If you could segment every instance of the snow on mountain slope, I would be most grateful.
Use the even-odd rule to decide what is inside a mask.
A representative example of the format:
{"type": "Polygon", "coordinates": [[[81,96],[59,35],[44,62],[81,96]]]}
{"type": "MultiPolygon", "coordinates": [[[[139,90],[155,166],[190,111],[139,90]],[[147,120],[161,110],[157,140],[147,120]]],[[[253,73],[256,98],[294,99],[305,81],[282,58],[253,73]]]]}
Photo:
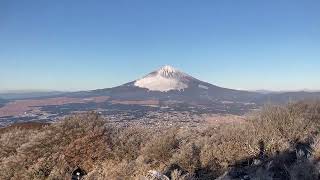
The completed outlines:
{"type": "Polygon", "coordinates": [[[186,88],[188,88],[188,82],[193,78],[190,76],[170,66],[166,65],[158,70],[158,71],[153,72],[142,78],[134,82],[134,85],[141,88],[145,88],[151,91],[156,91],[167,92],[171,90],[182,90],[186,88]]]}

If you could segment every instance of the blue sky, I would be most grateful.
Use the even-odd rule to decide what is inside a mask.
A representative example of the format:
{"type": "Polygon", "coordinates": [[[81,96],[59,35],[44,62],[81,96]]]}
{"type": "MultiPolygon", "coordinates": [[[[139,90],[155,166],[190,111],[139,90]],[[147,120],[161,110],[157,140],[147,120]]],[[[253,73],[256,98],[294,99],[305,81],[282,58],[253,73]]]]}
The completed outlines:
{"type": "Polygon", "coordinates": [[[53,1],[33,0],[1,0],[0,5],[0,90],[39,89],[62,90],[80,90],[112,87],[139,78],[147,73],[164,65],[169,64],[199,79],[224,87],[240,89],[264,89],[279,90],[320,89],[320,0],[270,0],[266,1],[248,0],[200,0],[107,0],[103,1],[57,0],[53,1]]]}

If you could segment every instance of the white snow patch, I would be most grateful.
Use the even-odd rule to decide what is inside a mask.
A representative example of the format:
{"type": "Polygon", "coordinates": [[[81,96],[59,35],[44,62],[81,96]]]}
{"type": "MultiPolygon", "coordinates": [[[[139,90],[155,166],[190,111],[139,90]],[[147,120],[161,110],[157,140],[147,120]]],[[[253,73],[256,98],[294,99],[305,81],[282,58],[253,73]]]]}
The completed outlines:
{"type": "Polygon", "coordinates": [[[165,78],[161,76],[156,76],[152,77],[147,77],[136,81],[134,85],[142,88],[146,88],[152,91],[159,91],[166,92],[172,90],[181,90],[188,87],[187,84],[186,84],[175,79],[171,79],[165,78]]]}
{"type": "Polygon", "coordinates": [[[143,78],[138,80],[133,84],[138,87],[145,88],[152,91],[157,91],[166,92],[172,90],[182,90],[188,87],[187,83],[188,81],[189,76],[186,74],[177,70],[170,66],[164,66],[164,67],[155,72],[151,73],[143,78]]]}
{"type": "Polygon", "coordinates": [[[204,89],[208,90],[209,88],[207,86],[199,84],[198,87],[204,89]]]}

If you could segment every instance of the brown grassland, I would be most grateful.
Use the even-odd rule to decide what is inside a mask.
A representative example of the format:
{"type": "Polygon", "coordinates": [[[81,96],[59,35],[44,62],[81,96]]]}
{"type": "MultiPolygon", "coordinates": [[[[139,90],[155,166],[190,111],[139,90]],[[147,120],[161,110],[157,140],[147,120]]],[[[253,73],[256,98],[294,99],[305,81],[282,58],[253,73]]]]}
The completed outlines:
{"type": "MultiPolygon", "coordinates": [[[[176,180],[199,179],[215,179],[227,172],[233,167],[242,166],[244,162],[248,162],[245,168],[256,168],[260,165],[253,165],[248,159],[260,158],[264,162],[279,161],[284,165],[290,179],[317,179],[319,175],[318,163],[320,158],[320,101],[309,101],[289,104],[285,106],[267,106],[242,123],[222,124],[218,126],[211,126],[204,128],[183,128],[177,127],[167,128],[129,127],[123,128],[114,126],[94,113],[73,116],[52,124],[43,127],[31,128],[14,127],[7,131],[1,131],[0,138],[0,179],[71,179],[72,171],[78,167],[84,170],[88,174],[83,179],[143,179],[150,170],[156,170],[176,180]],[[299,143],[309,143],[312,149],[311,156],[301,161],[295,159],[292,163],[282,162],[281,155],[287,152],[295,152],[295,145],[299,143]],[[261,143],[263,143],[263,152],[261,152],[261,143]]],[[[257,177],[267,177],[261,170],[259,174],[255,171],[257,177]]]]}

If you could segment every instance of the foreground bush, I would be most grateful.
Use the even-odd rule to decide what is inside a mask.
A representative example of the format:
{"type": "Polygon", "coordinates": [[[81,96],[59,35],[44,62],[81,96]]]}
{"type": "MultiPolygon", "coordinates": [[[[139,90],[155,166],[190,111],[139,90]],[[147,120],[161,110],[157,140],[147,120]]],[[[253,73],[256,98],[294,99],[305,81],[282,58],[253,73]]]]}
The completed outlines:
{"type": "MultiPolygon", "coordinates": [[[[37,133],[26,132],[24,137],[28,139],[23,143],[19,142],[20,146],[16,147],[15,151],[16,153],[10,156],[2,156],[1,159],[0,169],[1,169],[0,179],[43,179],[47,178],[52,179],[70,176],[71,172],[77,165],[89,171],[93,169],[94,164],[105,159],[111,151],[108,139],[109,135],[103,121],[99,119],[97,115],[93,114],[89,114],[84,116],[78,117],[74,116],[66,119],[58,123],[53,124],[44,128],[37,133]]],[[[6,147],[12,147],[15,143],[16,137],[9,136],[6,133],[1,135],[1,141],[10,141],[11,143],[7,144],[6,147]]],[[[17,129],[14,131],[8,133],[19,136],[22,130],[17,129]]]]}
{"type": "Polygon", "coordinates": [[[272,106],[266,107],[260,112],[249,117],[245,123],[233,124],[224,124],[212,127],[187,129],[177,127],[152,129],[145,127],[118,128],[111,125],[94,113],[69,117],[59,122],[44,127],[40,129],[26,129],[16,128],[0,134],[0,179],[71,179],[71,174],[76,168],[80,168],[86,172],[85,179],[142,179],[148,176],[148,171],[153,170],[173,179],[214,179],[222,175],[232,167],[239,167],[256,176],[265,176],[274,166],[286,164],[286,172],[290,175],[290,179],[313,179],[319,175],[317,164],[320,158],[320,102],[300,102],[283,106],[272,106]],[[310,155],[301,160],[290,157],[299,143],[304,144],[310,144],[310,155]],[[259,163],[254,163],[255,159],[259,159],[259,163]]]}

